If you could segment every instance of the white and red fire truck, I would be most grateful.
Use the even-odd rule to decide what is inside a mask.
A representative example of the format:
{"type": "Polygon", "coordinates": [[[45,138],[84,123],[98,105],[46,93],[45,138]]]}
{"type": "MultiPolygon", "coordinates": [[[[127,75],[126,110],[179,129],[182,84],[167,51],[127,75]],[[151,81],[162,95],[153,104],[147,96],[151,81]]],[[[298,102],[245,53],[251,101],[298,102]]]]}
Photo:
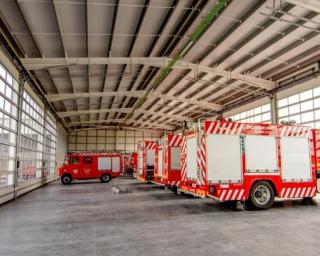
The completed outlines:
{"type": "Polygon", "coordinates": [[[185,134],[183,138],[182,151],[182,165],[180,190],[187,193],[191,193],[205,197],[210,197],[221,202],[228,201],[249,201],[255,208],[266,209],[272,206],[275,197],[284,199],[301,198],[313,198],[316,193],[316,168],[317,158],[316,151],[320,138],[320,134],[309,127],[290,125],[255,124],[220,121],[206,121],[192,131],[185,134]]]}
{"type": "Polygon", "coordinates": [[[158,143],[158,153],[155,159],[154,179],[154,183],[161,185],[170,187],[176,189],[180,185],[181,173],[181,156],[182,136],[177,134],[166,134],[158,143]]]}
{"type": "Polygon", "coordinates": [[[58,170],[58,174],[61,178],[61,182],[64,184],[71,184],[72,180],[91,179],[95,179],[99,178],[103,182],[109,182],[112,178],[120,176],[122,168],[121,154],[115,153],[102,153],[85,152],[81,153],[70,153],[65,156],[65,162],[58,170]]]}
{"type": "Polygon", "coordinates": [[[137,174],[137,178],[143,181],[151,182],[152,181],[154,177],[154,173],[155,159],[157,157],[158,151],[158,146],[156,142],[154,141],[144,141],[138,143],[137,154],[138,154],[137,167],[138,172],[137,174]]]}

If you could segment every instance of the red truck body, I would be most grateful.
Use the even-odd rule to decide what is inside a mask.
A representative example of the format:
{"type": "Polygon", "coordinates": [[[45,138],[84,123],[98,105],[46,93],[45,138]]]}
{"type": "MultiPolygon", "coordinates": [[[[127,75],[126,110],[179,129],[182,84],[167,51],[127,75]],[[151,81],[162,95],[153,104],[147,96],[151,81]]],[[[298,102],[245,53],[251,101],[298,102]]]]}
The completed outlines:
{"type": "Polygon", "coordinates": [[[319,131],[313,130],[309,127],[263,124],[255,124],[220,121],[205,121],[204,125],[193,131],[185,134],[183,138],[182,152],[181,191],[189,192],[203,197],[207,196],[219,201],[243,201],[257,199],[262,208],[269,208],[269,204],[263,205],[264,193],[270,188],[271,194],[267,192],[268,197],[276,197],[284,199],[293,198],[313,198],[316,193],[316,174],[320,137],[319,131]]]}
{"type": "Polygon", "coordinates": [[[168,134],[160,140],[158,147],[158,153],[155,159],[155,165],[154,182],[158,184],[174,188],[178,187],[180,183],[181,175],[181,156],[182,136],[180,135],[168,134]]]}
{"type": "Polygon", "coordinates": [[[66,163],[58,169],[58,174],[61,178],[62,184],[69,184],[72,180],[91,179],[95,179],[99,178],[103,182],[109,182],[112,178],[117,177],[121,175],[122,167],[121,154],[115,153],[97,153],[86,152],[82,153],[72,153],[66,155],[66,163]]]}

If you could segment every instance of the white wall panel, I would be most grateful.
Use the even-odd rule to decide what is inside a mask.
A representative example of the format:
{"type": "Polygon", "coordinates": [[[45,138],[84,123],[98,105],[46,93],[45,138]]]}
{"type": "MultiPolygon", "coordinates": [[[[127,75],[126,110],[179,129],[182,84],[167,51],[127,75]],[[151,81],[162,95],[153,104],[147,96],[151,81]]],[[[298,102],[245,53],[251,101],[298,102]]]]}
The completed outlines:
{"type": "Polygon", "coordinates": [[[154,141],[158,139],[160,135],[155,133],[147,132],[123,130],[119,131],[111,130],[100,130],[94,131],[90,130],[88,131],[82,131],[74,132],[69,135],[69,144],[74,144],[68,146],[68,150],[73,151],[83,151],[87,150],[94,151],[100,151],[104,150],[109,151],[121,151],[132,152],[137,150],[137,143],[141,141],[148,140],[154,141]]]}
{"type": "Polygon", "coordinates": [[[118,137],[117,139],[117,143],[122,144],[126,143],[125,142],[125,137],[118,137]]]}
{"type": "Polygon", "coordinates": [[[126,144],[134,144],[134,137],[130,137],[128,138],[127,136],[125,142],[126,140],[126,144]]]}
{"type": "Polygon", "coordinates": [[[101,151],[102,150],[106,150],[106,145],[104,144],[97,144],[97,150],[101,151]]]}
{"type": "Polygon", "coordinates": [[[86,140],[86,137],[77,137],[77,143],[79,144],[88,142],[86,140]]]}
{"type": "Polygon", "coordinates": [[[97,144],[87,144],[87,150],[94,151],[92,150],[97,150],[96,145],[97,144]]]}
{"type": "Polygon", "coordinates": [[[106,132],[106,136],[116,136],[116,131],[114,130],[107,130],[106,132]]]}
{"type": "Polygon", "coordinates": [[[86,131],[78,131],[77,134],[77,136],[86,136],[87,135],[86,131]]]}
{"type": "Polygon", "coordinates": [[[116,142],[116,138],[114,137],[106,137],[106,143],[111,144],[109,143],[115,144],[116,142]]]}
{"type": "Polygon", "coordinates": [[[116,148],[115,144],[106,144],[106,150],[108,151],[112,151],[116,150],[116,148]]]}
{"type": "Polygon", "coordinates": [[[69,143],[76,143],[76,136],[69,136],[68,139],[69,143]]]}
{"type": "Polygon", "coordinates": [[[86,149],[86,144],[76,144],[76,150],[83,151],[87,150],[86,149]]]}
{"type": "Polygon", "coordinates": [[[101,137],[105,137],[106,135],[106,131],[104,130],[98,130],[97,132],[97,136],[101,137]]]}
{"type": "Polygon", "coordinates": [[[68,151],[76,151],[76,144],[68,144],[68,151]]]}
{"type": "Polygon", "coordinates": [[[90,130],[87,132],[87,136],[96,136],[97,134],[96,130],[90,130]]]}
{"type": "Polygon", "coordinates": [[[97,142],[96,137],[90,137],[88,136],[87,138],[87,142],[88,144],[95,143],[97,142]]]}

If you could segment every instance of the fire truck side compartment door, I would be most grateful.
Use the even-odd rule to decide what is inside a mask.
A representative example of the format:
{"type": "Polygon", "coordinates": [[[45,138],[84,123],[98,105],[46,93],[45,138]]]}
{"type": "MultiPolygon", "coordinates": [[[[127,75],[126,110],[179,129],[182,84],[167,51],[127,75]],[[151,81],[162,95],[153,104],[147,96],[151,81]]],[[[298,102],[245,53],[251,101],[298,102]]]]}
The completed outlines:
{"type": "Polygon", "coordinates": [[[223,182],[238,182],[242,180],[241,153],[240,136],[232,135],[224,135],[208,134],[206,140],[206,144],[207,176],[207,180],[212,183],[223,182]]]}
{"type": "Polygon", "coordinates": [[[247,171],[254,172],[258,171],[263,172],[267,171],[269,172],[273,172],[277,171],[277,150],[276,141],[275,137],[269,136],[262,136],[248,135],[245,139],[245,147],[246,163],[246,167],[247,171]]]}
{"type": "Polygon", "coordinates": [[[180,170],[181,168],[181,147],[171,147],[170,150],[171,150],[170,161],[170,166],[171,170],[180,170]]]}
{"type": "Polygon", "coordinates": [[[154,166],[155,151],[152,149],[148,149],[147,152],[147,156],[146,163],[147,161],[147,166],[154,166]]]}
{"type": "Polygon", "coordinates": [[[282,137],[280,141],[281,151],[282,175],[282,179],[286,181],[299,180],[307,181],[312,179],[311,171],[310,152],[309,138],[303,137],[282,137]]]}
{"type": "Polygon", "coordinates": [[[120,157],[112,157],[112,172],[120,172],[120,157]]]}
{"type": "Polygon", "coordinates": [[[163,150],[159,150],[158,155],[158,176],[161,177],[162,177],[163,169],[163,150]]]}
{"type": "Polygon", "coordinates": [[[193,179],[197,179],[197,138],[195,137],[190,137],[192,138],[188,138],[186,142],[186,173],[187,177],[193,179]]]}
{"type": "Polygon", "coordinates": [[[138,174],[141,175],[143,171],[143,155],[141,150],[138,150],[138,161],[137,165],[139,166],[137,166],[138,170],[138,174]]]}
{"type": "Polygon", "coordinates": [[[111,170],[111,157],[98,157],[98,170],[101,171],[107,170],[111,170]]]}

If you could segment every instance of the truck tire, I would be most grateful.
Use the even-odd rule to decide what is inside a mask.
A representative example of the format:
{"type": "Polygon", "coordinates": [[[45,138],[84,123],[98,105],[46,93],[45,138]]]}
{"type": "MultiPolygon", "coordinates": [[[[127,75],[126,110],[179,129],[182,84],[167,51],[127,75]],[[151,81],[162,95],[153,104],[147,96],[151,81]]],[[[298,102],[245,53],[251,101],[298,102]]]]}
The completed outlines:
{"type": "Polygon", "coordinates": [[[274,201],[275,194],[273,188],[269,182],[265,181],[257,181],[253,186],[251,189],[250,196],[250,202],[254,208],[264,210],[269,208],[273,205],[274,201]]]}
{"type": "Polygon", "coordinates": [[[101,175],[100,179],[102,183],[107,183],[111,180],[111,176],[108,174],[105,174],[101,175]]]}
{"type": "Polygon", "coordinates": [[[67,185],[71,183],[72,182],[72,178],[70,174],[65,174],[61,176],[61,182],[62,184],[67,185]]]}

